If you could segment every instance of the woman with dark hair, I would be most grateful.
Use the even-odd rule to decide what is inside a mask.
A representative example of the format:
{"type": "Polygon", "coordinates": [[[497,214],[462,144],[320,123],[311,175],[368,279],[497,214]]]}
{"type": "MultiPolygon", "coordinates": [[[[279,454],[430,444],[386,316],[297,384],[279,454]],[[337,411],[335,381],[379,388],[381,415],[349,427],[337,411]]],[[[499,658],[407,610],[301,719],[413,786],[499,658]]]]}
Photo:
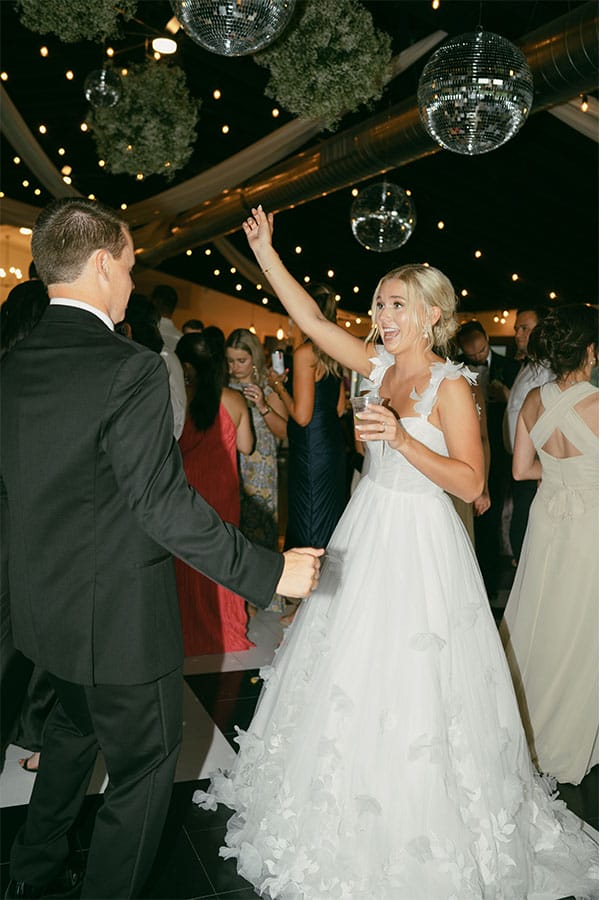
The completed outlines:
{"type": "Polygon", "coordinates": [[[582,305],[555,309],[532,331],[527,352],[534,361],[548,364],[557,379],[529,392],[518,417],[513,460],[513,478],[540,480],[539,488],[531,507],[522,552],[501,629],[533,759],[540,770],[562,782],[579,783],[598,759],[598,389],[590,384],[591,369],[597,364],[598,309],[582,305]]]}
{"type": "MultiPolygon", "coordinates": [[[[288,516],[285,541],[285,547],[297,546],[297,540],[307,541],[309,546],[325,547],[343,511],[346,500],[346,474],[345,463],[346,445],[340,419],[347,407],[341,366],[307,337],[304,342],[294,351],[291,392],[286,390],[284,377],[272,373],[270,380],[274,390],[285,406],[288,417],[289,466],[288,483],[288,516]]],[[[336,322],[336,304],[333,291],[327,285],[316,285],[308,290],[325,318],[332,322],[336,322]]],[[[283,625],[292,622],[294,612],[282,617],[283,625]]]]}
{"type": "MultiPolygon", "coordinates": [[[[176,353],[183,367],[188,399],[188,413],[179,443],[188,480],[225,521],[235,525],[239,525],[240,509],[237,453],[250,454],[254,443],[247,406],[243,398],[236,392],[224,386],[225,370],[223,355],[219,353],[217,344],[198,331],[183,335],[177,344],[176,353]]],[[[245,650],[254,645],[246,637],[247,619],[243,599],[176,559],[176,576],[184,642],[185,656],[192,656],[245,650]]]]}
{"type": "Polygon", "coordinates": [[[18,284],[12,288],[0,309],[0,345],[3,354],[28,335],[39,321],[49,303],[49,298],[44,284],[39,279],[32,279],[18,284]]]}

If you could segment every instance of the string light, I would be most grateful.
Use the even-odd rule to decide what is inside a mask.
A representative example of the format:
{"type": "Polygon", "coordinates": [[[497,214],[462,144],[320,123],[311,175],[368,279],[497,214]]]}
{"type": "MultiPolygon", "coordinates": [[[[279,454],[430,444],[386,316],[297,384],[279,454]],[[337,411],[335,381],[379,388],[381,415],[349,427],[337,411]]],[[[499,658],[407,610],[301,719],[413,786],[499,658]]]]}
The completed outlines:
{"type": "Polygon", "coordinates": [[[84,122],[80,124],[80,129],[82,132],[86,132],[88,131],[88,127],[87,123],[84,122]]]}
{"type": "Polygon", "coordinates": [[[225,125],[222,126],[221,130],[223,134],[228,134],[230,129],[229,130],[229,126],[225,124],[225,125]]]}
{"type": "Polygon", "coordinates": [[[97,199],[95,195],[95,194],[92,193],[88,195],[88,199],[94,201],[97,199]]]}
{"type": "Polygon", "coordinates": [[[238,283],[235,286],[236,291],[238,291],[238,292],[242,290],[242,284],[238,283]]]}
{"type": "Polygon", "coordinates": [[[136,175],[136,180],[141,181],[144,179],[144,174],[140,172],[139,171],[136,175]]]}
{"type": "Polygon", "coordinates": [[[256,289],[259,291],[262,290],[262,285],[261,283],[257,283],[256,285],[256,289]]]}
{"type": "Polygon", "coordinates": [[[106,166],[105,160],[101,159],[99,159],[98,162],[98,166],[102,168],[106,166]]]}
{"type": "Polygon", "coordinates": [[[230,273],[233,274],[235,274],[237,270],[236,271],[236,267],[232,266],[230,269],[230,273]]]}
{"type": "Polygon", "coordinates": [[[64,156],[66,152],[65,149],[66,148],[60,147],[57,152],[58,152],[58,155],[63,156],[64,156]]]}
{"type": "Polygon", "coordinates": [[[114,55],[114,50],[112,47],[108,47],[106,50],[106,54],[107,56],[112,58],[114,55]]]}
{"type": "Polygon", "coordinates": [[[192,251],[191,249],[187,249],[186,251],[186,255],[188,256],[192,256],[192,251]]]}
{"type": "Polygon", "coordinates": [[[330,269],[327,271],[327,275],[329,278],[333,278],[335,273],[333,269],[330,269]]]}
{"type": "Polygon", "coordinates": [[[72,167],[69,165],[64,165],[61,170],[61,174],[68,176],[71,175],[72,171],[72,167]]]}
{"type": "Polygon", "coordinates": [[[354,197],[358,196],[358,194],[359,192],[357,188],[353,188],[351,192],[352,196],[354,197]]]}
{"type": "Polygon", "coordinates": [[[348,319],[345,323],[345,327],[348,328],[352,327],[351,326],[350,320],[349,322],[348,319]]]}
{"type": "Polygon", "coordinates": [[[278,340],[283,340],[284,336],[284,330],[280,327],[279,327],[276,332],[276,336],[278,340]]]}
{"type": "Polygon", "coordinates": [[[469,294],[468,293],[467,289],[462,289],[461,292],[461,296],[465,297],[469,294]]]}
{"type": "Polygon", "coordinates": [[[517,273],[513,273],[511,276],[512,281],[515,282],[519,280],[519,276],[517,273]]]}
{"type": "Polygon", "coordinates": [[[336,302],[340,302],[341,298],[341,295],[336,293],[334,298],[336,302]]]}
{"type": "Polygon", "coordinates": [[[19,156],[15,156],[13,159],[14,164],[16,165],[20,164],[21,160],[19,156]]]}
{"type": "Polygon", "coordinates": [[[41,194],[41,190],[38,188],[37,187],[34,191],[34,193],[36,196],[40,196],[41,194]]]}
{"type": "Polygon", "coordinates": [[[45,125],[41,124],[38,129],[41,135],[42,133],[43,135],[47,133],[47,129],[45,125]]]}
{"type": "Polygon", "coordinates": [[[273,118],[275,118],[279,117],[280,113],[279,109],[275,108],[273,108],[271,113],[273,118]]]}
{"type": "Polygon", "coordinates": [[[218,268],[213,270],[213,275],[217,277],[221,274],[219,269],[218,268]]]}
{"type": "Polygon", "coordinates": [[[480,259],[482,256],[482,251],[480,250],[476,250],[474,254],[475,258],[480,259]]]}
{"type": "Polygon", "coordinates": [[[440,6],[440,0],[432,0],[432,9],[434,10],[438,10],[440,6]]]}
{"type": "Polygon", "coordinates": [[[120,206],[121,210],[126,210],[127,208],[127,204],[122,202],[120,206]]]}
{"type": "Polygon", "coordinates": [[[74,74],[72,70],[67,70],[65,74],[66,79],[70,81],[73,80],[74,76],[74,74]]]}
{"type": "Polygon", "coordinates": [[[504,309],[502,314],[504,318],[507,318],[509,314],[508,310],[504,309]]]}
{"type": "Polygon", "coordinates": [[[256,335],[256,330],[253,324],[251,324],[248,330],[253,334],[256,335]]]}
{"type": "Polygon", "coordinates": [[[218,100],[222,97],[221,92],[219,89],[215,89],[213,92],[213,98],[216,100],[218,100]]]}
{"type": "Polygon", "coordinates": [[[355,285],[354,287],[353,285],[353,291],[355,294],[359,293],[359,286],[355,285]]]}
{"type": "Polygon", "coordinates": [[[40,49],[40,55],[45,58],[46,57],[48,56],[49,52],[47,47],[46,46],[42,46],[40,49]]]}
{"type": "Polygon", "coordinates": [[[581,99],[580,108],[583,113],[587,112],[589,108],[589,104],[587,95],[583,94],[585,95],[581,95],[581,99]]]}
{"type": "Polygon", "coordinates": [[[263,297],[261,302],[262,302],[263,305],[267,305],[268,303],[269,302],[267,297],[263,297]]]}
{"type": "Polygon", "coordinates": [[[0,74],[0,79],[3,81],[7,81],[8,79],[8,73],[4,71],[3,70],[0,74]]]}
{"type": "Polygon", "coordinates": [[[295,247],[295,253],[297,254],[301,254],[302,252],[302,247],[298,245],[298,246],[295,247]]]}
{"type": "Polygon", "coordinates": [[[72,180],[69,176],[65,175],[62,179],[64,183],[68,184],[69,186],[72,182],[72,180]]]}
{"type": "Polygon", "coordinates": [[[304,280],[305,283],[309,283],[310,281],[310,277],[309,275],[305,275],[303,280],[304,280]]]}
{"type": "Polygon", "coordinates": [[[549,299],[554,300],[558,297],[557,296],[556,292],[552,291],[549,294],[549,299]]]}
{"type": "Polygon", "coordinates": [[[438,221],[437,226],[437,227],[439,230],[443,230],[445,226],[445,223],[442,221],[438,221]]]}
{"type": "Polygon", "coordinates": [[[206,248],[204,252],[206,256],[210,256],[212,252],[210,248],[206,248]]]}
{"type": "Polygon", "coordinates": [[[29,181],[27,180],[23,180],[22,182],[22,186],[27,188],[28,186],[29,188],[29,181]]]}

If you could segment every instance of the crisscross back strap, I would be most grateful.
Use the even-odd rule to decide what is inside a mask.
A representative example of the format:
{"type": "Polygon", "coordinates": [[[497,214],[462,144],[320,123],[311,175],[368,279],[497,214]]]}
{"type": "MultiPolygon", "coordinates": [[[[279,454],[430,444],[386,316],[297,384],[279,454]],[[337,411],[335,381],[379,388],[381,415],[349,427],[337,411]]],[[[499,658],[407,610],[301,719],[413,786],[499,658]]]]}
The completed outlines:
{"type": "Polygon", "coordinates": [[[596,388],[588,382],[582,382],[565,391],[561,391],[554,381],[541,386],[540,391],[544,410],[530,432],[530,437],[536,449],[542,448],[553,432],[558,429],[567,439],[582,452],[591,440],[596,440],[594,435],[585,423],[574,411],[574,407],[584,398],[598,392],[596,388]]]}

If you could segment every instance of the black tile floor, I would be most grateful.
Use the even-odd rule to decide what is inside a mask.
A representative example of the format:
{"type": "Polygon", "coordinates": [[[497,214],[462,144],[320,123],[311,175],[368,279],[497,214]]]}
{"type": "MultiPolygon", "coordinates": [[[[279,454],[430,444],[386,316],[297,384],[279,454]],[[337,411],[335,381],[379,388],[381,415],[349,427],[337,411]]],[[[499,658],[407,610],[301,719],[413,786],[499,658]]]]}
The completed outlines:
{"type": "MultiPolygon", "coordinates": [[[[142,896],[148,900],[199,900],[203,898],[226,900],[249,900],[256,897],[251,887],[237,874],[234,860],[222,860],[218,854],[231,811],[222,807],[214,812],[201,810],[190,801],[195,789],[207,789],[208,781],[203,779],[176,783],[156,861],[142,896]]],[[[188,684],[234,747],[235,725],[246,727],[250,721],[260,690],[258,671],[240,671],[187,676],[188,684]]],[[[595,767],[578,788],[571,785],[559,786],[561,796],[572,810],[598,829],[598,767],[595,767]]],[[[0,809],[0,896],[3,896],[8,880],[8,857],[14,835],[24,820],[27,806],[17,806],[0,809]]],[[[84,857],[89,846],[95,814],[103,799],[99,796],[89,796],[73,832],[73,849],[84,857]]]]}

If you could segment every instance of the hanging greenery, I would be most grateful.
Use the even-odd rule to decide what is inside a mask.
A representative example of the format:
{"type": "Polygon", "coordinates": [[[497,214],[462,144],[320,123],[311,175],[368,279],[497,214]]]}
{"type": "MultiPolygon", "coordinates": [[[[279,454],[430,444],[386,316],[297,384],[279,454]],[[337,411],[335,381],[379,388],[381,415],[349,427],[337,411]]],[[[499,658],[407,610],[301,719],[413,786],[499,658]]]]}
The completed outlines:
{"type": "Polygon", "coordinates": [[[333,128],[343,113],[356,110],[360,105],[379,98],[383,89],[383,79],[391,59],[391,41],[389,35],[375,29],[370,12],[356,0],[307,0],[299,5],[299,13],[280,40],[254,56],[256,62],[270,69],[271,77],[265,93],[277,100],[281,106],[298,117],[325,117],[329,129],[333,128]]]}
{"type": "Polygon", "coordinates": [[[128,21],[136,14],[137,0],[93,0],[93,4],[88,0],[16,0],[17,8],[22,24],[27,28],[41,34],[52,33],[59,37],[62,42],[71,43],[84,40],[100,42],[109,37],[117,37],[121,34],[119,16],[128,21]]]}
{"type": "Polygon", "coordinates": [[[92,131],[99,158],[105,160],[107,170],[114,174],[128,174],[136,177],[160,174],[169,179],[189,161],[194,146],[200,102],[189,95],[182,69],[165,61],[148,60],[144,63],[129,66],[127,75],[123,77],[121,98],[114,107],[91,109],[87,117],[87,122],[92,131]]]}

